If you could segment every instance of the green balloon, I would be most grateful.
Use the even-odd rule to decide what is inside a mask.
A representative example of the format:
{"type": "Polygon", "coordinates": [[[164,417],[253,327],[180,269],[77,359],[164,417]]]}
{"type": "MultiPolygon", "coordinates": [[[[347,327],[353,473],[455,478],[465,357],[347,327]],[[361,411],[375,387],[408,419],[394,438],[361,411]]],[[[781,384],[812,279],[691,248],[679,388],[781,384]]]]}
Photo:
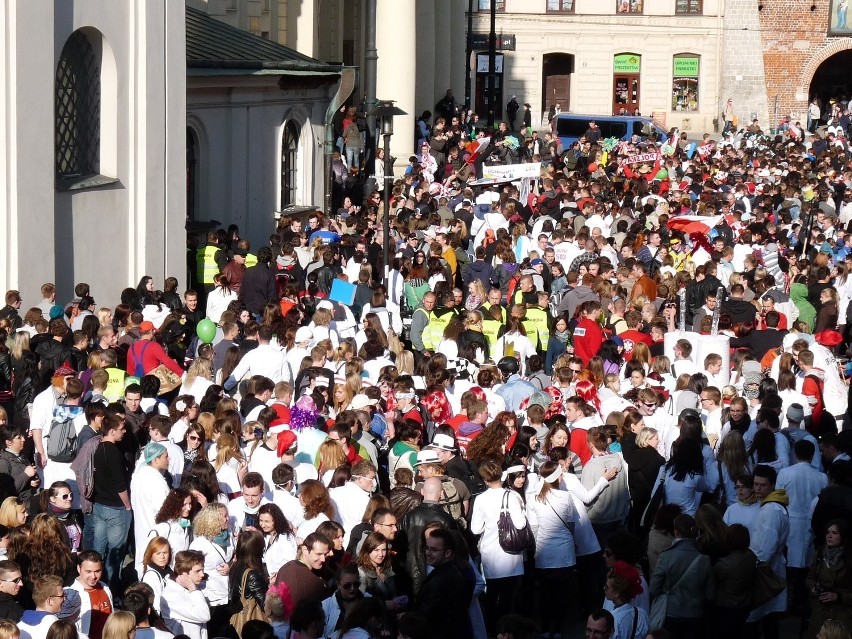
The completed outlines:
{"type": "Polygon", "coordinates": [[[196,334],[201,341],[206,344],[212,343],[216,333],[216,324],[209,319],[205,318],[198,323],[196,327],[196,334]]]}
{"type": "Polygon", "coordinates": [[[667,170],[666,169],[662,169],[656,174],[655,179],[661,180],[665,180],[668,176],[667,170]]]}

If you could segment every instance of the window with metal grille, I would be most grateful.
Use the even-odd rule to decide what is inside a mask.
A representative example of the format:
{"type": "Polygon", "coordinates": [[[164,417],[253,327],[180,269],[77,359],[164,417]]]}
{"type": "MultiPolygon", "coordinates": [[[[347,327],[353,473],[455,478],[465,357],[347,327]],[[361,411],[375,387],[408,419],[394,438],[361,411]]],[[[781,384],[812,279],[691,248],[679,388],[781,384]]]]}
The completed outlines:
{"type": "Polygon", "coordinates": [[[100,109],[101,105],[100,60],[87,36],[78,31],[71,35],[64,45],[57,67],[55,90],[55,128],[56,174],[59,179],[89,176],[99,174],[100,152],[100,109]]]}
{"type": "Polygon", "coordinates": [[[297,174],[297,159],[298,145],[300,133],[298,125],[294,121],[289,121],[285,124],[282,136],[281,159],[281,186],[280,205],[282,209],[286,206],[295,203],[297,186],[296,180],[297,174]]]}

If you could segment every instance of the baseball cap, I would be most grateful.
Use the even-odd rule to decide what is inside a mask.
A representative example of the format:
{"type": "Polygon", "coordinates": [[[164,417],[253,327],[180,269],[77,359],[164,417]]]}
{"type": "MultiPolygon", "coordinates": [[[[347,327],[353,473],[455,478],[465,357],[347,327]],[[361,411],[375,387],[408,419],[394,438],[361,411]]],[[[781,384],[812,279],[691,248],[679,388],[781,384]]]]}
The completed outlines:
{"type": "Polygon", "coordinates": [[[156,329],[152,322],[148,321],[142,321],[139,326],[139,330],[142,332],[152,332],[156,330],[156,329]]]}
{"type": "Polygon", "coordinates": [[[544,263],[542,259],[538,258],[534,259],[530,262],[531,266],[543,265],[544,263]]]}

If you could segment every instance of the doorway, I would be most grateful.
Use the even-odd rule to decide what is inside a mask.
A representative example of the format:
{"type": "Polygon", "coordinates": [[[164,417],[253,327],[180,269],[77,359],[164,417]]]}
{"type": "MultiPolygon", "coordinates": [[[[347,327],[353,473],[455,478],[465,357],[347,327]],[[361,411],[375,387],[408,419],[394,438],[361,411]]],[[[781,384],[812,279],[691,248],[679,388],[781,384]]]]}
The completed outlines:
{"type": "Polygon", "coordinates": [[[570,110],[570,92],[571,78],[574,71],[574,55],[565,53],[551,53],[543,55],[542,80],[542,92],[541,113],[546,115],[552,106],[558,104],[561,111],[566,112],[570,110]]]}
{"type": "Polygon", "coordinates": [[[613,82],[612,115],[638,115],[641,95],[641,55],[633,53],[624,53],[613,56],[613,82]]]}

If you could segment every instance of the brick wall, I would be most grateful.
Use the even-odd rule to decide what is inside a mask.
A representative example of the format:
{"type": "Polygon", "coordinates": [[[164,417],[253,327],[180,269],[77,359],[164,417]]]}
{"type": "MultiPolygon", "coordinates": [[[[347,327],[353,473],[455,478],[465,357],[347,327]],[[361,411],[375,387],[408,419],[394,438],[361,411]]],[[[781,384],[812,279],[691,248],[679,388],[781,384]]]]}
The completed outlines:
{"type": "Polygon", "coordinates": [[[789,114],[805,122],[809,88],[814,73],[822,62],[835,53],[852,48],[852,38],[828,37],[830,0],[750,0],[763,8],[758,11],[760,25],[766,81],[766,91],[771,111],[777,97],[779,115],[789,114]]]}

